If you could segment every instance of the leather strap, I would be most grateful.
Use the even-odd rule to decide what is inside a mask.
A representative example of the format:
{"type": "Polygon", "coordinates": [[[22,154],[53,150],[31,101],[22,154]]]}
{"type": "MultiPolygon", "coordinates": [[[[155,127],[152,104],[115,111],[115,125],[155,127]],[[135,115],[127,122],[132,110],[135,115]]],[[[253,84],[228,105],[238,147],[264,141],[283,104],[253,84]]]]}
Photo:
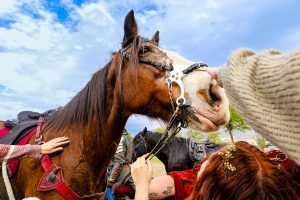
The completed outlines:
{"type": "MultiPolygon", "coordinates": [[[[60,195],[67,200],[79,200],[84,198],[79,197],[72,189],[68,187],[64,180],[63,173],[62,175],[62,170],[53,164],[48,155],[43,155],[40,161],[43,168],[45,172],[41,180],[37,189],[40,191],[44,191],[51,190],[55,188],[60,195]],[[53,188],[48,185],[44,187],[43,188],[43,183],[47,181],[46,179],[50,178],[51,175],[56,184],[53,188]],[[58,171],[59,175],[53,174],[49,174],[54,171],[53,170],[60,170],[58,171]],[[50,170],[52,170],[53,171],[47,172],[50,170]],[[57,179],[58,178],[59,180],[54,180],[57,179]]],[[[40,144],[43,142],[42,137],[42,130],[43,126],[45,123],[44,117],[40,117],[38,123],[35,141],[39,143],[40,144]]]]}
{"type": "MultiPolygon", "coordinates": [[[[61,180],[60,181],[61,183],[55,187],[55,188],[60,195],[67,200],[76,200],[85,199],[83,198],[78,196],[72,189],[68,187],[64,180],[62,173],[61,172],[61,176],[59,176],[61,180]]],[[[43,168],[45,172],[45,173],[50,169],[54,167],[56,167],[51,161],[48,155],[43,155],[40,162],[41,162],[43,168]]],[[[40,182],[38,189],[40,191],[46,191],[45,189],[41,189],[40,186],[41,183],[40,182]]],[[[52,190],[54,188],[49,188],[49,190],[52,190]]],[[[56,178],[55,176],[54,178],[56,178]]]]}
{"type": "Polygon", "coordinates": [[[42,130],[44,123],[45,125],[45,121],[44,117],[40,117],[37,124],[37,129],[35,137],[35,142],[39,144],[42,144],[43,143],[42,130]]]}
{"type": "Polygon", "coordinates": [[[1,166],[0,169],[0,187],[1,185],[0,190],[0,199],[9,199],[9,197],[7,193],[7,191],[5,185],[4,178],[2,172],[2,163],[0,166],[1,166]]]}
{"type": "MultiPolygon", "coordinates": [[[[79,197],[65,182],[62,171],[62,169],[58,167],[54,164],[52,162],[48,155],[43,155],[40,161],[43,168],[45,172],[41,179],[39,184],[37,190],[42,191],[47,191],[55,189],[64,199],[69,200],[93,199],[99,199],[100,196],[104,199],[103,195],[105,195],[105,191],[104,193],[97,193],[89,195],[84,195],[83,197],[79,197]]],[[[39,144],[43,143],[42,136],[42,128],[45,123],[44,117],[40,117],[38,124],[36,135],[36,140],[39,144]]]]}

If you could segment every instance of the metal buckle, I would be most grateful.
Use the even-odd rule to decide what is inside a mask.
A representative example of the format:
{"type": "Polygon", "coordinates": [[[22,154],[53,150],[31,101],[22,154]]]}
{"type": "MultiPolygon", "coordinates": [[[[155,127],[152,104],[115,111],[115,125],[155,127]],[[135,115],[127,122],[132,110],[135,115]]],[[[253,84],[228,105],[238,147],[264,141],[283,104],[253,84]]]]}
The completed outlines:
{"type": "Polygon", "coordinates": [[[181,80],[183,76],[186,76],[183,73],[183,72],[175,70],[174,68],[170,73],[169,77],[167,78],[167,82],[169,86],[170,89],[170,83],[171,85],[173,81],[174,82],[177,83],[180,88],[180,95],[176,100],[176,104],[179,106],[185,105],[186,101],[185,97],[184,96],[184,86],[182,80],[181,80]]]}

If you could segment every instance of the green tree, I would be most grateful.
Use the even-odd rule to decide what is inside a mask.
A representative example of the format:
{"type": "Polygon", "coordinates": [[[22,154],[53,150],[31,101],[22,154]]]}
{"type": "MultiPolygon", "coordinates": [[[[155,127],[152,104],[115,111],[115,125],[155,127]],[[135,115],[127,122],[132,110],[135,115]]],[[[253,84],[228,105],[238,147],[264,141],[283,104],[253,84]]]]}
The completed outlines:
{"type": "Polygon", "coordinates": [[[267,144],[267,140],[263,137],[260,135],[256,133],[256,142],[258,146],[259,146],[262,151],[264,151],[265,147],[266,149],[267,144]]]}
{"type": "Polygon", "coordinates": [[[210,142],[212,142],[216,144],[219,144],[221,142],[220,133],[218,132],[211,132],[213,133],[209,133],[210,142]]]}
{"type": "Polygon", "coordinates": [[[128,135],[128,137],[132,142],[134,138],[133,136],[130,132],[126,130],[126,131],[128,135]]]}
{"type": "Polygon", "coordinates": [[[193,129],[188,129],[188,132],[187,133],[189,138],[193,138],[197,140],[201,140],[205,138],[207,136],[209,137],[209,141],[218,144],[221,142],[220,133],[218,132],[205,133],[197,131],[191,130],[193,129]]]}
{"type": "MultiPolygon", "coordinates": [[[[156,129],[155,127],[154,132],[159,132],[157,133],[163,134],[165,130],[166,129],[164,129],[160,127],[157,128],[156,129]]],[[[176,135],[176,137],[181,137],[182,134],[180,130],[176,135]]],[[[171,133],[170,130],[169,133],[171,133]]]]}
{"type": "Polygon", "coordinates": [[[157,128],[156,129],[155,127],[154,132],[159,132],[157,133],[163,134],[164,133],[164,129],[160,127],[157,128]]]}
{"type": "Polygon", "coordinates": [[[190,129],[189,128],[187,133],[189,138],[193,138],[197,140],[201,140],[205,138],[206,134],[205,136],[205,133],[204,133],[190,129]]]}
{"type": "Polygon", "coordinates": [[[229,108],[230,112],[230,118],[229,122],[225,125],[225,131],[229,133],[232,140],[233,140],[233,136],[232,135],[234,130],[238,130],[239,131],[244,132],[251,129],[246,123],[243,119],[234,109],[230,104],[229,108]]]}

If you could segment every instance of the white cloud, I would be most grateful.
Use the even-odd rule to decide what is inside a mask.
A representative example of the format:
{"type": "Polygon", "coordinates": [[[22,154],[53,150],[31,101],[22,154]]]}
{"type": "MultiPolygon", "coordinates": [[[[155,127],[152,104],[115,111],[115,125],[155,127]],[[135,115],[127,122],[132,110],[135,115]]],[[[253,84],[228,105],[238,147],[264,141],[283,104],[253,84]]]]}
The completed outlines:
{"type": "MultiPolygon", "coordinates": [[[[224,63],[231,50],[241,46],[250,44],[252,48],[265,48],[272,44],[277,48],[287,50],[299,44],[300,39],[298,22],[280,25],[281,30],[286,30],[277,38],[270,35],[268,44],[265,40],[255,41],[259,36],[267,31],[264,25],[269,26],[273,20],[262,23],[261,18],[267,16],[269,12],[279,10],[284,6],[292,5],[293,0],[274,2],[270,0],[264,1],[255,1],[251,0],[241,1],[236,0],[225,3],[217,0],[187,1],[178,0],[154,1],[107,1],[87,2],[78,7],[70,0],[62,0],[63,4],[69,12],[70,19],[63,24],[57,21],[56,15],[46,10],[42,5],[41,1],[35,0],[20,1],[16,0],[10,0],[1,2],[0,11],[0,19],[8,19],[14,21],[9,27],[0,27],[0,84],[9,88],[4,92],[0,90],[0,119],[12,118],[18,111],[32,109],[41,111],[63,105],[82,88],[96,70],[105,65],[110,56],[110,52],[119,49],[123,34],[123,23],[125,15],[129,10],[134,9],[139,26],[140,34],[149,37],[160,29],[162,47],[176,51],[195,61],[202,60],[218,65],[224,63]],[[35,13],[38,13],[40,17],[34,18],[23,12],[21,6],[25,1],[35,13]],[[247,43],[249,39],[255,42],[247,43]],[[256,38],[250,34],[257,34],[256,38]]],[[[150,124],[145,118],[130,118],[129,125],[142,128],[146,125],[158,127],[158,123],[150,124]]]]}
{"type": "MultiPolygon", "coordinates": [[[[84,84],[93,72],[100,68],[99,64],[102,63],[108,52],[102,50],[108,48],[115,49],[116,44],[109,44],[101,38],[112,39],[108,41],[113,41],[114,33],[113,28],[103,32],[103,28],[114,21],[100,4],[89,4],[75,10],[73,16],[80,21],[77,32],[73,32],[60,23],[55,20],[54,14],[46,11],[38,1],[31,3],[31,8],[43,17],[33,18],[19,11],[22,4],[14,3],[7,6],[12,13],[3,12],[1,17],[12,19],[16,22],[7,28],[0,28],[0,46],[3,50],[0,54],[0,66],[1,76],[0,83],[13,91],[16,98],[14,99],[6,95],[0,99],[1,106],[7,103],[7,99],[12,104],[16,104],[15,110],[27,109],[33,105],[37,105],[41,110],[65,104],[84,84]],[[19,103],[22,96],[25,103],[19,103]],[[84,19],[79,14],[79,13],[84,14],[84,19]],[[93,41],[100,36],[96,43],[93,41]]],[[[3,112],[0,112],[0,118],[8,115],[3,112]]]]}
{"type": "Polygon", "coordinates": [[[4,14],[10,13],[15,11],[17,7],[20,3],[20,1],[16,0],[8,0],[10,1],[5,1],[1,2],[0,11],[0,16],[4,14]]]}

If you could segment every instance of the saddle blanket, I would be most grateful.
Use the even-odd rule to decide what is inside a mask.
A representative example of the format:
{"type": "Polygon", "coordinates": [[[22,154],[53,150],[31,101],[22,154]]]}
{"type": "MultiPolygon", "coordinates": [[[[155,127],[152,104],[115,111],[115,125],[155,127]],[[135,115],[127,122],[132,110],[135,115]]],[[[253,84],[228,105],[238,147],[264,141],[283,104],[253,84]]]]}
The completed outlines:
{"type": "MultiPolygon", "coordinates": [[[[9,178],[10,177],[12,177],[17,170],[18,169],[19,161],[20,160],[11,160],[13,161],[9,161],[7,165],[8,171],[9,178]]],[[[35,128],[32,130],[26,135],[21,139],[19,141],[16,145],[23,145],[27,144],[27,143],[31,137],[36,131],[36,128],[35,128]]],[[[11,129],[6,128],[2,128],[1,130],[0,128],[0,139],[6,135],[10,133],[11,129]]]]}

